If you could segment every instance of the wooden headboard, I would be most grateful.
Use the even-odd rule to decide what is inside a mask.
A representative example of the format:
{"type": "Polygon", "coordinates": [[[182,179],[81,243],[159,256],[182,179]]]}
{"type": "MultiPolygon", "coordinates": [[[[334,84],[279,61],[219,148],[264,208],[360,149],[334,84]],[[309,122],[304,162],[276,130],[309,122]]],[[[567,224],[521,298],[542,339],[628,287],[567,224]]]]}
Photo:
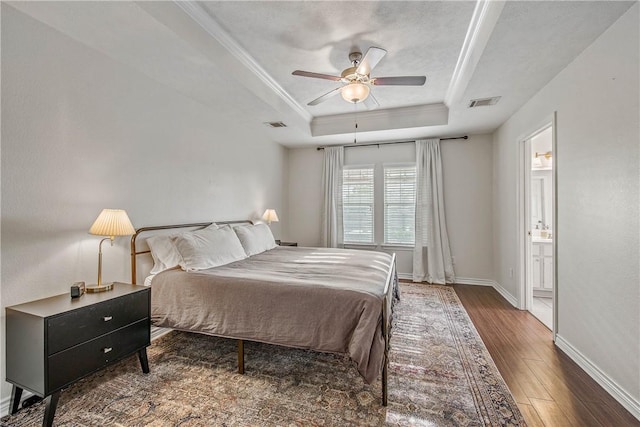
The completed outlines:
{"type": "MultiPolygon", "coordinates": [[[[137,250],[136,243],[137,239],[141,234],[145,233],[149,234],[155,231],[166,230],[183,229],[187,228],[196,230],[204,228],[214,223],[215,222],[203,222],[199,223],[178,224],[143,227],[136,229],[136,233],[131,238],[131,284],[137,284],[137,256],[151,253],[147,246],[141,250],[137,250]]],[[[223,225],[227,224],[233,226],[247,224],[253,224],[253,222],[249,220],[237,220],[233,221],[215,221],[216,224],[223,225]]]]}

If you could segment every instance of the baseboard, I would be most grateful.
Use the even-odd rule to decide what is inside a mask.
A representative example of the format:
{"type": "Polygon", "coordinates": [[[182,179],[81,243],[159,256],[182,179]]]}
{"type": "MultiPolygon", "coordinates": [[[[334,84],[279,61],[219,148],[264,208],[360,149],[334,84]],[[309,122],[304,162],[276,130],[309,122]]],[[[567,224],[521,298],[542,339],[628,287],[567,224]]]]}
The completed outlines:
{"type": "Polygon", "coordinates": [[[533,297],[550,298],[554,297],[553,296],[553,292],[550,290],[539,290],[533,289],[533,297]]]}
{"type": "Polygon", "coordinates": [[[153,326],[151,326],[151,341],[153,341],[168,333],[172,331],[172,329],[168,328],[164,328],[153,326]]]}
{"type": "MultiPolygon", "coordinates": [[[[455,280],[455,284],[475,285],[486,286],[492,286],[497,285],[495,281],[487,279],[468,278],[462,277],[458,277],[456,276],[455,280]]],[[[411,273],[398,273],[399,279],[408,280],[413,280],[413,277],[411,273]]]]}
{"type": "Polygon", "coordinates": [[[601,386],[617,401],[631,413],[636,418],[640,421],[640,402],[628,393],[606,374],[602,371],[592,362],[560,335],[556,334],[555,344],[594,380],[601,386]]]}
{"type": "Polygon", "coordinates": [[[516,298],[509,292],[498,283],[496,282],[495,281],[493,286],[496,291],[502,296],[514,307],[520,309],[519,306],[517,298],[516,298]]]}
{"type": "Polygon", "coordinates": [[[408,273],[397,273],[399,279],[406,280],[412,280],[413,278],[412,274],[408,273]]]}
{"type": "MultiPolygon", "coordinates": [[[[12,397],[8,396],[6,397],[0,401],[0,418],[9,414],[10,400],[11,398],[12,397]]],[[[21,397],[21,402],[30,397],[34,394],[28,391],[29,390],[24,390],[21,397]]]]}
{"type": "Polygon", "coordinates": [[[472,285],[485,286],[489,286],[494,287],[495,284],[496,286],[496,281],[489,279],[482,279],[474,278],[460,277],[456,276],[455,281],[456,284],[472,285]]]}
{"type": "Polygon", "coordinates": [[[514,307],[518,308],[518,303],[517,299],[497,282],[493,280],[489,279],[466,278],[462,277],[456,277],[456,283],[459,284],[471,285],[488,286],[492,287],[514,307]]]}
{"type": "MultiPolygon", "coordinates": [[[[488,286],[493,286],[495,282],[491,280],[483,279],[468,278],[464,278],[456,277],[455,280],[455,284],[475,285],[488,286]]],[[[398,278],[404,280],[408,280],[413,281],[413,277],[411,273],[398,273],[398,278]]]]}

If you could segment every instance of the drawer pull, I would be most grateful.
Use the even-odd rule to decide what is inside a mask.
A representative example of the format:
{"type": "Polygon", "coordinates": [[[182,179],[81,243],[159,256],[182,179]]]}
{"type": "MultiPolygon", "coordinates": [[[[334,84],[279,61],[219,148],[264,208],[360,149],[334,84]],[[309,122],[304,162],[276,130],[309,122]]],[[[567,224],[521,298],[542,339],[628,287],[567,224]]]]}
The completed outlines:
{"type": "Polygon", "coordinates": [[[107,348],[103,348],[103,353],[105,353],[105,354],[110,352],[114,349],[111,347],[105,347],[107,348]]]}
{"type": "Polygon", "coordinates": [[[104,316],[103,319],[106,323],[107,322],[113,319],[113,317],[111,316],[104,316]]]}

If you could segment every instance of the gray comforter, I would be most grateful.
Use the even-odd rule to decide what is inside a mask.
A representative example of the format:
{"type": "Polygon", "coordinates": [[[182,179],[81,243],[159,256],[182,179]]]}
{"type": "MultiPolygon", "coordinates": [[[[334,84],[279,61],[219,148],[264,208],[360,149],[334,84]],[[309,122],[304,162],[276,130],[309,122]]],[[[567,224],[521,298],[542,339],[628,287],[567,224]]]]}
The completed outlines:
{"type": "Polygon", "coordinates": [[[326,248],[278,247],[240,261],[212,269],[188,273],[178,269],[168,270],[157,275],[152,281],[152,320],[154,325],[225,337],[255,341],[326,352],[345,353],[355,362],[360,373],[369,384],[377,378],[384,360],[384,342],[381,331],[382,311],[385,283],[391,267],[392,257],[386,253],[326,248]]]}

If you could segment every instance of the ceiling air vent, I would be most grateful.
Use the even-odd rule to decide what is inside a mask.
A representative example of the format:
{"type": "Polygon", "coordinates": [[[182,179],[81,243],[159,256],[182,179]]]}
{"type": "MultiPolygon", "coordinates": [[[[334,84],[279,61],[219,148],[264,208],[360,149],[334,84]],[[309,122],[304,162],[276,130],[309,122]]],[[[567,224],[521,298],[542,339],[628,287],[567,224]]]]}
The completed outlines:
{"type": "Polygon", "coordinates": [[[280,121],[275,121],[277,122],[264,122],[265,125],[272,128],[281,128],[288,127],[284,123],[280,121]]]}
{"type": "Polygon", "coordinates": [[[485,106],[489,106],[494,105],[499,101],[501,97],[497,95],[497,97],[486,98],[476,99],[471,100],[468,107],[471,108],[485,106]]]}

